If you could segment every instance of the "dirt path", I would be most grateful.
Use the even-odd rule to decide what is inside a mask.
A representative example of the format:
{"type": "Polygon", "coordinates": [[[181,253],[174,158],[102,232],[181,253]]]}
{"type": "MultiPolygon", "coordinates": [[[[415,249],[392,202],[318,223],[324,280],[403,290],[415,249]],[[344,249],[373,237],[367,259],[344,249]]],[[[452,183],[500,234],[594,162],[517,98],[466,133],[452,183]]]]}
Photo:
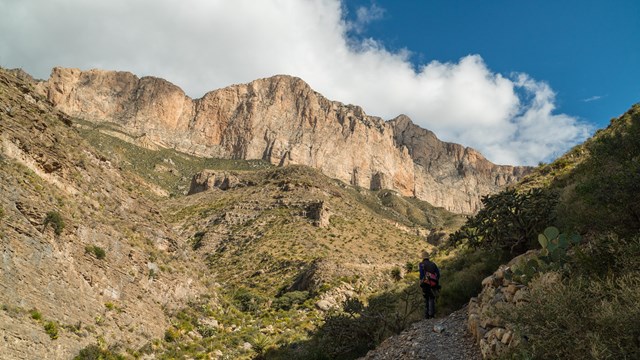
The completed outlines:
{"type": "Polygon", "coordinates": [[[374,350],[359,360],[385,360],[408,359],[447,360],[478,360],[482,359],[479,349],[474,343],[467,330],[466,322],[467,316],[467,306],[443,318],[424,320],[416,323],[399,335],[387,339],[374,350]]]}

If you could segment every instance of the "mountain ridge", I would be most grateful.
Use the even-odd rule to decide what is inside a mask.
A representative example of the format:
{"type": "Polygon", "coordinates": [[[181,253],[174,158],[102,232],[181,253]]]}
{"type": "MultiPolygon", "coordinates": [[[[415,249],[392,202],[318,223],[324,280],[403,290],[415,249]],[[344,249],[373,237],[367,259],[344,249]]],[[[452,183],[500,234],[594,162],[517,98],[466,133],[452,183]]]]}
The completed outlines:
{"type": "Polygon", "coordinates": [[[99,352],[123,353],[126,359],[150,356],[180,358],[197,353],[211,357],[253,358],[259,350],[250,348],[266,334],[279,346],[306,339],[331,309],[338,307],[348,297],[367,297],[379,289],[396,286],[404,264],[427,245],[424,232],[458,225],[462,217],[388,190],[373,192],[328,177],[315,169],[302,165],[275,167],[261,161],[196,158],[170,149],[139,147],[147,143],[126,136],[111,124],[96,124],[71,117],[54,108],[27,77],[0,68],[0,253],[0,333],[0,354],[9,359],[67,358],[99,352]],[[191,177],[206,169],[200,179],[208,184],[213,173],[230,180],[187,196],[191,177]]]}
{"type": "Polygon", "coordinates": [[[210,91],[199,99],[191,99],[176,85],[156,77],[138,77],[131,73],[97,70],[84,71],[57,67],[53,69],[49,80],[37,82],[36,89],[63,112],[92,121],[117,123],[133,134],[147,139],[152,143],[199,156],[241,159],[262,159],[275,165],[298,164],[314,167],[328,175],[354,185],[374,190],[385,188],[395,190],[405,196],[413,196],[454,212],[469,214],[476,212],[481,205],[479,198],[516,182],[531,168],[492,164],[474,149],[441,141],[431,132],[417,126],[404,114],[386,122],[378,117],[366,115],[361,107],[328,100],[299,78],[281,75],[210,91]]]}

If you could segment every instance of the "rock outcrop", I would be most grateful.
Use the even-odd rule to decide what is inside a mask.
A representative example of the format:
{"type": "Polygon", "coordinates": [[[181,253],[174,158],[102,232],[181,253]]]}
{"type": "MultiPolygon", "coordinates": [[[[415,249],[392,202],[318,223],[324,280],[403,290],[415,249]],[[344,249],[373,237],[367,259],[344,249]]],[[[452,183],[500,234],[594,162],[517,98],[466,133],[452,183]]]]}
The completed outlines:
{"type": "Polygon", "coordinates": [[[234,172],[220,171],[205,170],[194,175],[191,182],[190,188],[188,192],[189,195],[215,188],[222,190],[227,190],[240,185],[240,182],[237,176],[234,172]]]}
{"type": "Polygon", "coordinates": [[[439,141],[434,134],[415,125],[404,115],[387,122],[379,118],[366,115],[360,107],[328,100],[313,90],[301,79],[288,76],[276,76],[209,92],[199,99],[192,100],[178,87],[164,80],[152,77],[139,78],[127,72],[54,68],[49,80],[38,83],[37,88],[60,110],[72,116],[98,122],[106,121],[119,124],[134,136],[144,136],[147,141],[199,156],[244,159],[263,159],[275,165],[300,164],[317,168],[329,176],[369,189],[391,188],[406,196],[413,196],[458,213],[475,213],[480,207],[480,197],[517,181],[527,172],[529,168],[494,165],[473,149],[439,141]]]}
{"type": "MultiPolygon", "coordinates": [[[[517,306],[527,302],[528,287],[512,280],[513,269],[524,263],[536,255],[536,251],[530,251],[513,259],[506,265],[500,266],[498,270],[482,281],[482,290],[478,297],[472,298],[468,307],[468,330],[479,346],[484,359],[494,359],[505,353],[508,349],[516,347],[520,341],[514,330],[512,325],[504,321],[499,314],[500,310],[508,307],[517,306]]],[[[542,280],[548,282],[558,281],[556,273],[547,273],[542,276],[542,280]]]]}

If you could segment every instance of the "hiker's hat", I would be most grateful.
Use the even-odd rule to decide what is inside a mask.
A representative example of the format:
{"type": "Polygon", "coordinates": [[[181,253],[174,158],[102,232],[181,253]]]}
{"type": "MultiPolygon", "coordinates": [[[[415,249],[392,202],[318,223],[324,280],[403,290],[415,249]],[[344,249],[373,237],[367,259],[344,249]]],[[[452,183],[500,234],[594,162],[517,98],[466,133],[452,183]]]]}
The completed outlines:
{"type": "Polygon", "coordinates": [[[422,254],[422,258],[425,259],[429,259],[430,255],[431,254],[427,251],[423,251],[422,254]]]}

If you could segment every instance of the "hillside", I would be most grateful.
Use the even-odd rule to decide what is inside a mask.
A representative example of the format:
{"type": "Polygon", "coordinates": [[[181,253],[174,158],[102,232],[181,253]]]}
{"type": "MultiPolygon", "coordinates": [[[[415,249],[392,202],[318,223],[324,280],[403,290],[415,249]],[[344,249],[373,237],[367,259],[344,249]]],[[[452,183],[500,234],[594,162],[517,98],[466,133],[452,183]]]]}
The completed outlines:
{"type": "Polygon", "coordinates": [[[145,196],[146,185],[142,180],[121,171],[113,160],[91,147],[73,128],[73,120],[50,107],[44,99],[36,94],[32,86],[4,70],[0,70],[0,140],[2,144],[0,182],[0,236],[3,256],[0,274],[2,312],[0,322],[5,339],[0,344],[0,352],[7,358],[64,358],[77,353],[79,349],[100,341],[132,348],[137,348],[162,335],[169,323],[165,311],[176,308],[205,291],[205,287],[191,276],[200,266],[185,261],[184,250],[188,248],[164,221],[154,200],[145,196]]]}
{"type": "Polygon", "coordinates": [[[143,142],[199,156],[233,159],[262,160],[275,165],[298,164],[316,168],[326,175],[366,189],[392,189],[404,196],[412,196],[456,213],[473,214],[479,209],[481,195],[498,192],[502,187],[517,182],[531,168],[494,165],[473,149],[441,141],[431,132],[417,126],[407,117],[402,115],[389,121],[366,115],[360,107],[328,100],[300,79],[283,75],[254,81],[248,84],[235,85],[209,92],[199,99],[191,99],[178,87],[162,79],[151,77],[139,78],[127,72],[54,68],[49,79],[37,83],[36,88],[58,109],[70,115],[97,123],[108,122],[119,124],[125,132],[143,142]]]}
{"type": "Polygon", "coordinates": [[[344,183],[305,166],[274,167],[267,162],[194,157],[131,135],[118,123],[93,123],[61,113],[36,91],[34,83],[25,73],[0,69],[0,165],[0,236],[2,247],[0,328],[4,335],[0,348],[3,357],[28,359],[109,356],[171,358],[189,356],[250,358],[267,350],[295,351],[321,327],[326,317],[348,297],[366,303],[380,294],[390,293],[415,277],[404,269],[412,269],[420,251],[429,247],[425,236],[437,229],[452,230],[461,224],[462,217],[390,190],[373,191],[344,183]]]}
{"type": "Polygon", "coordinates": [[[510,249],[512,257],[523,252],[482,282],[483,290],[469,305],[469,329],[478,342],[485,357],[589,359],[620,358],[637,358],[640,354],[640,314],[638,285],[640,281],[640,207],[639,187],[640,177],[640,105],[636,105],[584,143],[577,146],[550,164],[542,164],[513,189],[485,198],[485,208],[467,222],[452,238],[458,247],[471,247],[477,249],[510,249]],[[521,231],[532,235],[527,237],[512,236],[521,231]]]}

